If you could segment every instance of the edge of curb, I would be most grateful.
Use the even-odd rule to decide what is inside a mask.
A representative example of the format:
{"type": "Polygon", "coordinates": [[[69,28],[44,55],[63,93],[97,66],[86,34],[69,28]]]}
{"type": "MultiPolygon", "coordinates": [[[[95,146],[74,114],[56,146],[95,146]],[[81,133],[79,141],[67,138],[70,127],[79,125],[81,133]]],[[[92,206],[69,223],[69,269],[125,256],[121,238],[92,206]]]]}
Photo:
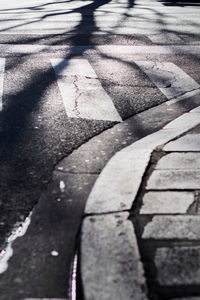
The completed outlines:
{"type": "Polygon", "coordinates": [[[172,121],[158,131],[145,137],[116,153],[109,161],[102,171],[94,185],[86,203],[85,214],[81,234],[81,245],[80,250],[81,254],[80,271],[85,300],[93,299],[98,300],[117,299],[132,299],[143,300],[147,299],[145,291],[147,290],[145,282],[143,267],[141,261],[134,229],[128,219],[129,211],[135,199],[142,181],[143,176],[150,160],[152,151],[157,147],[167,143],[185,133],[200,124],[200,105],[172,121]]]}

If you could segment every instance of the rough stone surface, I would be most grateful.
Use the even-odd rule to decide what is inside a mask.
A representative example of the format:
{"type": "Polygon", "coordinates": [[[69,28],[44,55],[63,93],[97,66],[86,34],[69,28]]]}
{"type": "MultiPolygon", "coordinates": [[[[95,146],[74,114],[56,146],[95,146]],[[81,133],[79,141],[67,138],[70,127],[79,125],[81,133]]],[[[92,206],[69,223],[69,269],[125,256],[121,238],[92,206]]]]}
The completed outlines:
{"type": "MultiPolygon", "coordinates": [[[[198,113],[187,113],[178,118],[181,122],[188,118],[191,119],[183,129],[178,123],[177,127],[174,120],[168,124],[170,128],[164,128],[139,140],[122,150],[112,157],[99,176],[87,201],[85,212],[89,214],[94,213],[114,212],[115,211],[130,209],[140,186],[143,175],[148,164],[151,153],[157,146],[164,144],[182,134],[192,128],[200,122],[197,117],[198,113]],[[193,116],[193,118],[187,117],[188,115],[193,116]]],[[[193,174],[197,178],[191,177],[191,174],[181,174],[173,174],[164,172],[160,179],[160,173],[157,177],[152,187],[148,185],[148,189],[155,187],[157,190],[157,182],[158,180],[163,189],[167,189],[166,183],[162,184],[162,177],[165,181],[165,177],[169,181],[168,185],[172,184],[172,188],[188,188],[184,186],[185,180],[192,189],[197,187],[200,180],[200,174],[193,174]],[[183,183],[178,181],[183,177],[183,183]]],[[[156,171],[152,174],[155,176],[156,171]]],[[[150,181],[152,180],[152,175],[150,181]]]]}
{"type": "MultiPolygon", "coordinates": [[[[155,259],[155,263],[157,270],[157,279],[160,285],[170,286],[175,285],[195,285],[200,284],[200,246],[194,247],[184,247],[162,248],[158,248],[156,252],[155,259]]],[[[195,298],[198,299],[200,298],[195,298]]]]}
{"type": "MultiPolygon", "coordinates": [[[[186,129],[178,128],[174,127],[173,129],[173,123],[172,126],[172,128],[168,129],[162,129],[157,132],[151,134],[133,144],[128,147],[127,148],[127,149],[130,148],[137,150],[142,149],[149,149],[154,150],[155,147],[162,145],[177,137],[178,136],[183,133],[186,129]]],[[[187,128],[188,130],[190,129],[189,125],[187,128]]],[[[171,124],[172,123],[174,122],[173,121],[169,123],[171,124]]]]}
{"type": "Polygon", "coordinates": [[[142,150],[136,151],[124,151],[122,150],[115,155],[109,162],[104,169],[98,178],[91,192],[87,201],[86,206],[85,213],[101,213],[118,211],[124,209],[130,209],[140,186],[142,178],[150,158],[151,151],[142,150]]]}
{"type": "Polygon", "coordinates": [[[142,264],[141,263],[136,239],[132,224],[128,219],[128,213],[122,213],[118,214],[106,215],[88,217],[83,221],[81,244],[81,273],[85,300],[93,299],[98,300],[108,300],[113,299],[117,300],[126,299],[132,299],[143,300],[147,299],[145,292],[145,282],[142,264]]]}
{"type": "Polygon", "coordinates": [[[173,121],[169,123],[163,128],[164,130],[169,129],[180,129],[184,131],[190,128],[192,128],[198,125],[199,123],[199,113],[194,113],[195,112],[191,113],[187,113],[177,118],[173,121]]]}
{"type": "Polygon", "coordinates": [[[189,192],[169,192],[165,191],[167,192],[149,192],[144,195],[143,199],[143,203],[142,207],[140,211],[140,214],[157,214],[161,213],[165,214],[186,213],[191,204],[194,202],[194,194],[189,192]]]}
{"type": "Polygon", "coordinates": [[[199,106],[190,111],[190,113],[200,113],[200,107],[199,106]]]}
{"type": "Polygon", "coordinates": [[[182,216],[157,216],[153,217],[152,221],[145,226],[142,238],[147,239],[162,239],[164,240],[169,239],[173,239],[196,240],[200,240],[200,216],[199,216],[180,215],[182,216]]]}
{"type": "Polygon", "coordinates": [[[200,169],[200,153],[197,152],[197,153],[190,152],[186,153],[175,153],[173,152],[162,157],[158,162],[155,168],[156,169],[200,169]]]}
{"type": "Polygon", "coordinates": [[[152,174],[147,183],[147,185],[146,189],[164,190],[173,189],[178,189],[182,190],[189,189],[200,189],[200,170],[196,171],[197,170],[155,170],[152,174]]]}
{"type": "MultiPolygon", "coordinates": [[[[169,143],[165,146],[163,150],[166,151],[200,151],[200,134],[188,134],[176,140],[169,143]]],[[[195,114],[191,114],[192,117],[195,114]]]]}

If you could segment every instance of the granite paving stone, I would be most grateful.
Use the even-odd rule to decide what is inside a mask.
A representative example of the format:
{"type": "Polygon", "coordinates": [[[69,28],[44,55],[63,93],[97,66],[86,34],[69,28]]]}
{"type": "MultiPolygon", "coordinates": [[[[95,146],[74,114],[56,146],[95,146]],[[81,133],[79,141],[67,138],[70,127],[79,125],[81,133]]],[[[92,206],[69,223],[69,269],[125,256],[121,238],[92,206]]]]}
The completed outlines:
{"type": "Polygon", "coordinates": [[[154,170],[152,174],[147,183],[147,187],[146,188],[147,190],[151,189],[160,190],[169,190],[173,189],[177,190],[178,189],[182,190],[191,189],[200,189],[200,170],[154,170]]]}
{"type": "Polygon", "coordinates": [[[182,137],[178,139],[168,143],[163,149],[165,151],[200,151],[200,134],[187,134],[182,137]]]}
{"type": "Polygon", "coordinates": [[[86,214],[97,213],[103,213],[110,212],[119,211],[131,208],[132,204],[140,186],[142,179],[142,177],[150,159],[151,154],[151,150],[141,150],[131,151],[131,148],[127,147],[130,150],[122,151],[116,153],[103,170],[97,180],[88,198],[86,205],[85,212],[86,214]]]}
{"type": "Polygon", "coordinates": [[[195,111],[197,112],[189,113],[187,113],[177,118],[173,121],[167,124],[163,129],[165,130],[170,129],[174,129],[174,128],[178,129],[179,128],[184,131],[188,129],[188,127],[192,128],[193,127],[197,126],[199,123],[199,112],[195,111]],[[190,127],[191,125],[192,127],[190,127]]]}
{"type": "Polygon", "coordinates": [[[190,113],[200,113],[200,107],[199,106],[190,111],[190,113]]]}
{"type": "Polygon", "coordinates": [[[143,267],[141,262],[136,239],[133,227],[131,223],[128,219],[128,213],[120,213],[118,214],[98,215],[85,218],[83,223],[82,232],[81,255],[81,267],[82,279],[84,286],[84,299],[87,300],[93,299],[98,300],[110,300],[111,298],[116,300],[127,299],[132,299],[143,300],[147,299],[145,292],[145,281],[143,267]]]}
{"type": "Polygon", "coordinates": [[[154,216],[151,222],[150,222],[145,226],[144,231],[142,237],[144,239],[163,239],[161,240],[171,239],[196,240],[200,240],[200,216],[188,215],[180,215],[172,216],[168,215],[166,216],[154,216]]]}
{"type": "MultiPolygon", "coordinates": [[[[191,247],[178,247],[166,248],[168,247],[158,248],[156,251],[155,259],[155,263],[157,271],[157,280],[160,285],[170,286],[177,285],[200,285],[200,246],[193,246],[191,247]]],[[[195,298],[198,299],[200,298],[195,298]]]]}
{"type": "Polygon", "coordinates": [[[152,192],[150,191],[145,194],[143,198],[143,204],[141,210],[140,209],[140,214],[171,214],[182,213],[186,213],[188,209],[192,204],[194,201],[194,193],[190,192],[175,192],[171,191],[161,192],[152,192]]]}
{"type": "Polygon", "coordinates": [[[159,170],[158,169],[162,170],[163,169],[167,169],[171,170],[176,169],[200,169],[200,152],[195,152],[197,153],[191,152],[184,153],[176,152],[172,152],[162,157],[158,162],[155,168],[155,169],[159,170]]]}

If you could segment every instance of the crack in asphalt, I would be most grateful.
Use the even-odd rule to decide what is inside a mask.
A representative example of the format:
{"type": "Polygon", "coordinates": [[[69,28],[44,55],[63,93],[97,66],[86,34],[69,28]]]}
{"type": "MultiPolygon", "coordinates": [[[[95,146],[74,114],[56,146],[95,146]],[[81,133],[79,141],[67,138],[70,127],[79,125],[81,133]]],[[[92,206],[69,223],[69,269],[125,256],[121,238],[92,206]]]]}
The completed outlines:
{"type": "Polygon", "coordinates": [[[79,91],[79,88],[77,82],[78,84],[78,77],[79,76],[75,75],[75,80],[74,78],[73,84],[75,88],[77,95],[74,102],[74,107],[73,111],[74,111],[77,117],[81,117],[80,110],[79,112],[79,107],[78,107],[79,105],[78,100],[82,94],[83,93],[79,91]]]}

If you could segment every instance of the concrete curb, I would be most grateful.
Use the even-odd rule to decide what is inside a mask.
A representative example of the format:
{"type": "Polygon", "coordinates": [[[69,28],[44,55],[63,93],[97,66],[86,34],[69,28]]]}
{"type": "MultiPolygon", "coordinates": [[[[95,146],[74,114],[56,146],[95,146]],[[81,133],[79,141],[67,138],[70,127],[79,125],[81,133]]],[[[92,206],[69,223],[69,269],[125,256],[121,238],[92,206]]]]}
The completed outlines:
{"type": "Polygon", "coordinates": [[[86,216],[83,222],[81,241],[81,275],[83,286],[84,296],[86,300],[123,299],[147,299],[146,293],[147,289],[145,283],[143,267],[140,258],[138,247],[134,230],[128,218],[128,212],[131,208],[140,187],[144,173],[150,161],[151,154],[156,147],[163,145],[185,133],[200,123],[200,106],[184,114],[171,122],[158,131],[147,136],[118,152],[112,157],[99,176],[88,198],[85,210],[86,216]]]}

